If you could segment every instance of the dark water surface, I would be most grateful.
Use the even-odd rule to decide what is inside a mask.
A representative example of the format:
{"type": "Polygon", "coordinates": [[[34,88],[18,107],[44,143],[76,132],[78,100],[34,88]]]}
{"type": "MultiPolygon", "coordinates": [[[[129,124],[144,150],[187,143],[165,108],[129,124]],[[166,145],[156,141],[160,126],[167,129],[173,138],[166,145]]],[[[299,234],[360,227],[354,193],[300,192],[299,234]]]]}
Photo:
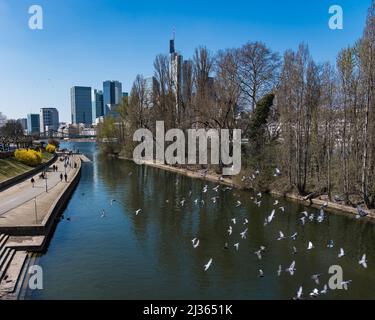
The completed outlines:
{"type": "Polygon", "coordinates": [[[343,215],[327,214],[324,223],[310,222],[302,227],[299,219],[303,210],[317,214],[318,210],[304,207],[296,203],[280,199],[280,205],[285,206],[285,214],[278,210],[272,223],[264,228],[264,219],[271,213],[275,199],[264,195],[260,209],[255,205],[251,193],[236,190],[226,191],[221,186],[218,193],[211,189],[217,185],[148,167],[140,167],[126,161],[106,158],[100,155],[95,143],[73,143],[66,146],[78,148],[94,162],[83,165],[81,180],[64,213],[71,221],[63,220],[58,224],[47,252],[35,262],[42,266],[44,274],[44,289],[39,291],[27,291],[26,299],[291,299],[302,284],[306,298],[315,287],[321,290],[328,281],[328,270],[331,265],[340,265],[344,272],[344,280],[352,280],[348,291],[340,290],[331,291],[317,299],[375,299],[375,225],[343,215]],[[277,271],[280,264],[285,270],[294,259],[297,270],[294,277],[284,272],[278,278],[277,271]],[[364,252],[367,254],[369,266],[366,270],[357,263],[364,252]],[[254,253],[262,245],[268,248],[261,261],[254,253]],[[321,283],[318,287],[310,277],[322,272],[321,283]],[[191,240],[196,237],[200,239],[200,246],[194,250],[191,240]],[[346,256],[341,259],[337,257],[340,247],[345,248],[346,256]],[[205,273],[204,266],[212,257],[213,261],[211,268],[205,273]],[[276,241],[280,229],[288,239],[276,241]],[[329,250],[326,245],[331,238],[335,241],[335,247],[329,250]],[[248,226],[247,239],[241,239],[240,234],[248,226]],[[313,242],[315,249],[306,251],[309,240],[313,242]],[[289,236],[298,231],[299,236],[295,242],[289,236]],[[230,237],[227,231],[230,223],[233,227],[233,233],[230,237]],[[297,246],[298,254],[293,256],[292,246],[297,246]],[[259,277],[258,269],[264,270],[264,278],[259,277]],[[220,197],[214,205],[211,198],[216,196],[220,197]],[[241,207],[236,207],[236,200],[242,201],[241,207]],[[140,208],[142,212],[137,217],[134,212],[140,208]],[[208,193],[201,193],[207,183],[208,193]],[[239,252],[232,246],[239,242],[239,252]],[[249,226],[243,225],[245,218],[249,220],[249,226]],[[185,198],[187,203],[183,206],[179,203],[185,198]],[[228,250],[223,249],[226,242],[230,245],[228,250]],[[232,218],[236,218],[236,225],[230,222],[232,218]],[[110,199],[117,199],[111,207],[110,199]],[[107,216],[101,218],[103,208],[107,216]],[[194,199],[200,199],[196,205],[194,199]]]}

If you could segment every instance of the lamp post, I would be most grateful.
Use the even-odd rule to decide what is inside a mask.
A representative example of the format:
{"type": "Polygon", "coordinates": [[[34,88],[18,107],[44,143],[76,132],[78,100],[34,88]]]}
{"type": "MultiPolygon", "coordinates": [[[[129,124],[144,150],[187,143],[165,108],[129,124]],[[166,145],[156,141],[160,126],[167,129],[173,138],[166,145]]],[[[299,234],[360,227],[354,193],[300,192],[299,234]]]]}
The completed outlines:
{"type": "Polygon", "coordinates": [[[48,193],[48,190],[47,179],[48,181],[47,176],[47,172],[45,172],[45,181],[46,193],[48,193]]]}
{"type": "Polygon", "coordinates": [[[34,199],[34,204],[35,218],[36,220],[35,221],[37,225],[37,207],[36,196],[34,199]]]}

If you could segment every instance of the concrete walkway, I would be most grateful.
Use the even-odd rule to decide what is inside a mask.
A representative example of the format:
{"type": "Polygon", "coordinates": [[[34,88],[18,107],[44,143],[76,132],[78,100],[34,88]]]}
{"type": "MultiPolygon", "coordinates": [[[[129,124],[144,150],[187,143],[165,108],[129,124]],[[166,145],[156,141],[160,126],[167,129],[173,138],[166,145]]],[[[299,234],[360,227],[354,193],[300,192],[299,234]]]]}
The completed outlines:
{"type": "Polygon", "coordinates": [[[35,184],[33,189],[30,180],[23,182],[0,193],[0,201],[1,205],[0,212],[0,227],[17,226],[27,226],[40,224],[48,213],[51,206],[61,195],[66,187],[79,169],[80,165],[75,170],[73,163],[81,164],[79,156],[72,156],[70,159],[73,168],[67,167],[68,182],[60,182],[60,173],[64,175],[65,171],[63,162],[57,161],[56,164],[59,168],[58,172],[47,171],[47,193],[46,190],[46,180],[39,179],[39,175],[35,176],[35,184]]]}

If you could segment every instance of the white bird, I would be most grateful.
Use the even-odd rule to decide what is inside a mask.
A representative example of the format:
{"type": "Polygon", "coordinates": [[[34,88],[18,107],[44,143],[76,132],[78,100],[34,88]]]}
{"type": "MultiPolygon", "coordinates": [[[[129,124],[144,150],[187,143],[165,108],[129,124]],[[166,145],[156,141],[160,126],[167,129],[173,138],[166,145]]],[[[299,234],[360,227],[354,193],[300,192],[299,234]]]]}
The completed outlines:
{"type": "Polygon", "coordinates": [[[314,214],[312,214],[309,216],[309,220],[312,222],[314,219],[314,214]]]}
{"type": "Polygon", "coordinates": [[[296,232],[291,236],[291,240],[292,239],[295,241],[298,235],[298,233],[296,232]]]}
{"type": "Polygon", "coordinates": [[[184,206],[186,200],[184,198],[180,203],[181,206],[184,206]]]}
{"type": "Polygon", "coordinates": [[[318,286],[320,282],[320,278],[321,274],[314,274],[316,275],[312,275],[311,277],[312,281],[313,279],[318,286]]]}
{"type": "Polygon", "coordinates": [[[306,221],[306,219],[307,218],[304,217],[300,218],[300,219],[302,223],[302,225],[305,225],[306,221]]]}
{"type": "Polygon", "coordinates": [[[266,251],[266,247],[264,246],[260,246],[260,248],[261,252],[265,252],[266,251]]]}
{"type": "Polygon", "coordinates": [[[230,234],[231,236],[233,231],[232,226],[229,226],[228,231],[227,229],[229,236],[230,234]]]}
{"type": "Polygon", "coordinates": [[[277,176],[281,175],[281,171],[277,168],[275,170],[275,176],[277,176]]]}
{"type": "Polygon", "coordinates": [[[262,193],[260,191],[257,195],[257,197],[261,198],[262,197],[262,193]]]}
{"type": "Polygon", "coordinates": [[[283,213],[285,212],[285,208],[283,206],[278,208],[280,209],[283,213]]]}
{"type": "Polygon", "coordinates": [[[307,211],[302,211],[304,212],[300,212],[306,217],[310,216],[309,215],[307,211]]]}
{"type": "Polygon", "coordinates": [[[260,201],[255,201],[255,204],[259,207],[260,207],[262,202],[260,201]]]}
{"type": "Polygon", "coordinates": [[[324,287],[322,291],[319,293],[323,294],[327,294],[328,290],[328,286],[326,285],[324,285],[324,287]]]}
{"type": "Polygon", "coordinates": [[[254,254],[257,255],[258,259],[261,260],[262,259],[261,250],[257,251],[255,251],[254,254]]]}
{"type": "Polygon", "coordinates": [[[246,239],[246,235],[248,231],[247,227],[241,234],[240,232],[240,235],[242,239],[246,239]]]}
{"type": "Polygon", "coordinates": [[[269,216],[267,220],[268,220],[268,223],[271,223],[274,218],[275,214],[275,210],[273,209],[270,216],[269,216]]]}
{"type": "Polygon", "coordinates": [[[234,218],[232,219],[231,220],[234,225],[236,224],[236,218],[234,218]]]}
{"type": "Polygon", "coordinates": [[[345,256],[345,253],[343,248],[340,248],[340,251],[338,255],[338,258],[341,258],[345,256]]]}
{"type": "Polygon", "coordinates": [[[289,272],[291,276],[293,276],[295,271],[296,271],[295,265],[295,261],[292,262],[292,263],[285,271],[289,272]]]}
{"type": "Polygon", "coordinates": [[[297,300],[300,300],[302,298],[303,292],[303,287],[301,286],[298,291],[296,297],[297,300]]]}
{"type": "Polygon", "coordinates": [[[316,297],[319,295],[319,290],[315,288],[310,294],[310,296],[315,298],[316,297]]]}
{"type": "Polygon", "coordinates": [[[273,205],[273,206],[277,206],[279,203],[278,199],[277,201],[276,199],[273,205]]]}
{"type": "Polygon", "coordinates": [[[296,248],[297,247],[293,246],[293,254],[296,255],[298,253],[296,248]]]}
{"type": "Polygon", "coordinates": [[[348,290],[348,286],[352,281],[353,280],[349,280],[347,281],[343,281],[341,282],[341,286],[346,290],[348,290]]]}
{"type": "Polygon", "coordinates": [[[285,237],[282,231],[279,231],[279,238],[277,240],[279,241],[285,239],[285,237]]]}
{"type": "Polygon", "coordinates": [[[244,223],[242,224],[247,225],[249,222],[247,218],[246,217],[244,220],[244,223]]]}
{"type": "Polygon", "coordinates": [[[198,203],[198,199],[195,199],[194,202],[197,206],[198,203]]]}
{"type": "Polygon", "coordinates": [[[264,273],[263,270],[260,269],[259,272],[259,277],[264,277],[264,273]]]}
{"type": "Polygon", "coordinates": [[[366,254],[364,254],[359,262],[359,264],[363,266],[365,268],[367,268],[367,265],[366,254]]]}
{"type": "Polygon", "coordinates": [[[213,261],[212,257],[204,267],[204,271],[207,271],[211,266],[213,261]]]}
{"type": "Polygon", "coordinates": [[[104,218],[106,216],[104,208],[102,211],[101,218],[104,218]]]}
{"type": "Polygon", "coordinates": [[[217,197],[214,197],[212,198],[211,199],[214,204],[217,202],[217,197]]]}
{"type": "Polygon", "coordinates": [[[137,209],[139,210],[135,210],[137,211],[135,212],[137,216],[142,210],[141,209],[137,209]]]}
{"type": "Polygon", "coordinates": [[[277,274],[280,278],[282,271],[282,265],[279,265],[278,272],[277,270],[277,274]]]}
{"type": "Polygon", "coordinates": [[[308,250],[310,250],[314,248],[314,246],[312,242],[310,241],[308,245],[307,251],[308,250]]]}
{"type": "Polygon", "coordinates": [[[113,203],[117,201],[114,199],[113,198],[110,202],[110,205],[113,206],[113,203]]]}
{"type": "Polygon", "coordinates": [[[257,169],[255,172],[256,175],[259,175],[260,173],[259,169],[258,171],[257,169]]]}
{"type": "Polygon", "coordinates": [[[239,248],[239,243],[235,243],[237,244],[234,244],[234,246],[238,252],[239,248]]]}
{"type": "Polygon", "coordinates": [[[208,187],[209,186],[205,185],[202,191],[204,193],[206,193],[208,189],[208,187]]]}
{"type": "Polygon", "coordinates": [[[211,190],[214,190],[216,192],[218,192],[218,190],[220,186],[221,185],[218,185],[211,190]]]}
{"type": "Polygon", "coordinates": [[[192,240],[193,247],[194,249],[198,247],[200,242],[199,239],[195,238],[192,240]]]}
{"type": "Polygon", "coordinates": [[[243,204],[239,201],[236,202],[236,207],[242,206],[240,205],[243,204]]]}

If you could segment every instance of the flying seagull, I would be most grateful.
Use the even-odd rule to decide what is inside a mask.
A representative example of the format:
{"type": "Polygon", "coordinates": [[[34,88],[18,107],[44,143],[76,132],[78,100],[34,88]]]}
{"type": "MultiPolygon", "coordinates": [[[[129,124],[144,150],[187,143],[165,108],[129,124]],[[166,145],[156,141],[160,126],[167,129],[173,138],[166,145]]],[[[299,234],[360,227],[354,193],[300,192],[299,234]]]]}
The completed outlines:
{"type": "Polygon", "coordinates": [[[279,265],[278,272],[277,270],[277,274],[280,278],[282,271],[282,265],[279,265]]]}
{"type": "Polygon", "coordinates": [[[192,239],[193,248],[195,249],[196,248],[199,246],[200,240],[196,238],[192,239]]]}
{"type": "Polygon", "coordinates": [[[277,240],[279,241],[285,239],[285,237],[282,231],[279,231],[279,238],[277,240]]]}
{"type": "Polygon", "coordinates": [[[212,257],[204,267],[204,271],[207,271],[210,267],[212,264],[213,260],[212,257]]]}
{"type": "Polygon", "coordinates": [[[340,251],[338,255],[338,258],[341,258],[345,256],[345,253],[343,248],[340,248],[340,251]]]}
{"type": "Polygon", "coordinates": [[[314,246],[312,242],[310,241],[308,245],[307,251],[308,250],[310,250],[314,248],[314,246]]]}
{"type": "Polygon", "coordinates": [[[295,271],[296,271],[295,265],[295,261],[292,262],[292,263],[285,271],[289,272],[291,276],[293,276],[295,271]]]}
{"type": "Polygon", "coordinates": [[[311,277],[312,281],[313,279],[318,286],[320,282],[320,278],[321,274],[314,274],[316,275],[312,275],[311,277]]]}
{"type": "Polygon", "coordinates": [[[258,259],[261,260],[262,259],[261,250],[257,251],[255,251],[254,254],[257,255],[258,259]]]}
{"type": "Polygon", "coordinates": [[[135,212],[137,216],[142,210],[141,209],[137,209],[139,210],[135,210],[137,211],[135,212]]]}
{"type": "Polygon", "coordinates": [[[367,268],[367,265],[366,254],[364,254],[359,262],[359,264],[363,266],[365,268],[367,268]]]}

